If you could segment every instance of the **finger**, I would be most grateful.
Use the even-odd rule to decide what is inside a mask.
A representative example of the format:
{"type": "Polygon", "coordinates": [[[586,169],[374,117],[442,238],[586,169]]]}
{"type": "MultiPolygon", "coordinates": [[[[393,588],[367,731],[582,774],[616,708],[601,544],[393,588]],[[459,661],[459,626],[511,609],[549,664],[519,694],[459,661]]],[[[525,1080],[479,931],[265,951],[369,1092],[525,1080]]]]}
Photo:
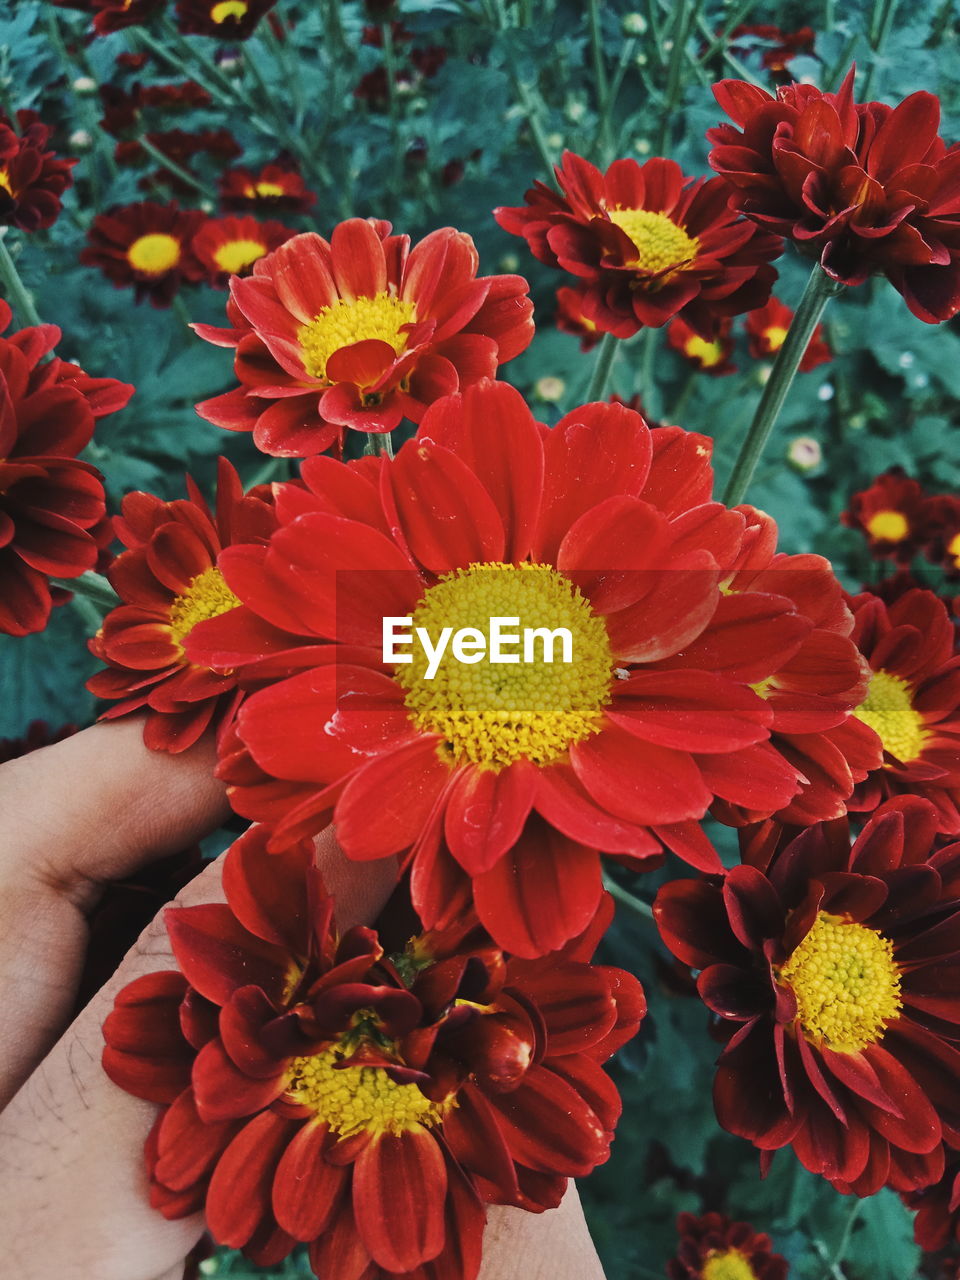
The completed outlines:
{"type": "Polygon", "coordinates": [[[604,1272],[589,1234],[576,1188],[571,1181],[561,1204],[555,1209],[539,1214],[508,1207],[493,1208],[489,1210],[483,1245],[483,1261],[477,1280],[604,1280],[604,1272]]]}

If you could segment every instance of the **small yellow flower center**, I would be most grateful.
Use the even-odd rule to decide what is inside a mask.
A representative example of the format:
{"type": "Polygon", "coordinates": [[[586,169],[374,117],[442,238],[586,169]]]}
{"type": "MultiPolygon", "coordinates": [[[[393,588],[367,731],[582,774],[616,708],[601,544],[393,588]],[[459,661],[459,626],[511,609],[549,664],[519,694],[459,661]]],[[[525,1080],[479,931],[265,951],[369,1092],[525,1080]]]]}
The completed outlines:
{"type": "Polygon", "coordinates": [[[9,195],[13,196],[13,191],[8,171],[5,167],[0,169],[0,188],[6,191],[9,195]]]}
{"type": "Polygon", "coordinates": [[[909,522],[901,512],[894,510],[882,510],[873,514],[866,522],[866,528],[871,537],[875,539],[896,542],[902,541],[910,532],[909,522]]]}
{"type": "Polygon", "coordinates": [[[951,558],[955,567],[960,567],[960,533],[957,533],[950,541],[947,545],[946,550],[948,554],[951,558]]]}
{"type": "Polygon", "coordinates": [[[149,275],[160,275],[172,269],[178,264],[181,254],[181,243],[176,237],[163,233],[149,233],[134,240],[127,250],[127,257],[134,269],[149,275]]]}
{"type": "Polygon", "coordinates": [[[763,335],[766,341],[768,351],[772,354],[779,351],[783,344],[788,330],[782,326],[771,326],[763,331],[763,335]]]}
{"type": "Polygon", "coordinates": [[[300,328],[298,337],[306,370],[311,377],[325,379],[327,360],[336,351],[364,340],[377,339],[389,343],[398,354],[404,350],[408,337],[401,329],[415,320],[415,303],[386,293],[380,293],[372,297],[359,297],[351,301],[339,300],[331,306],[324,308],[314,319],[300,328]]]}
{"type": "Polygon", "coordinates": [[[721,1252],[715,1251],[708,1255],[701,1273],[702,1280],[757,1280],[756,1274],[744,1253],[736,1248],[721,1252]]]}
{"type": "Polygon", "coordinates": [[[697,239],[691,237],[665,214],[641,209],[616,208],[608,211],[609,218],[625,232],[636,248],[638,254],[627,265],[651,274],[658,274],[684,267],[695,257],[699,246],[697,239]]]}
{"type": "Polygon", "coordinates": [[[240,274],[267,253],[266,244],[252,239],[238,239],[227,242],[214,251],[214,259],[222,271],[232,274],[240,274]]]}
{"type": "Polygon", "coordinates": [[[912,686],[902,677],[880,670],[872,675],[866,698],[852,713],[872,728],[880,738],[884,749],[900,761],[905,763],[915,759],[921,754],[928,732],[923,717],[912,706],[912,686]]]}
{"type": "Polygon", "coordinates": [[[210,17],[215,23],[220,24],[229,19],[239,20],[246,16],[249,6],[246,0],[220,0],[220,2],[214,5],[210,11],[210,17]]]}
{"type": "Polygon", "coordinates": [[[344,1058],[343,1048],[335,1045],[315,1055],[295,1058],[291,1064],[292,1077],[286,1093],[293,1101],[311,1108],[337,1134],[348,1136],[364,1131],[397,1135],[419,1127],[433,1127],[441,1123],[455,1102],[453,1096],[439,1103],[431,1102],[415,1084],[400,1084],[392,1080],[383,1068],[362,1066],[337,1066],[344,1058]]]}
{"type": "Polygon", "coordinates": [[[397,666],[396,678],[406,691],[406,704],[419,730],[442,735],[452,758],[498,771],[525,757],[540,766],[562,758],[569,746],[598,732],[609,696],[613,657],[605,625],[576,587],[560,573],[547,565],[490,563],[454,570],[426,591],[413,615],[413,627],[425,628],[435,648],[443,628],[474,628],[488,638],[491,618],[518,618],[520,623],[503,626],[502,653],[518,656],[518,662],[492,662],[489,643],[478,662],[460,662],[449,642],[432,680],[424,677],[429,663],[423,646],[413,639],[411,664],[397,666]],[[562,636],[550,636],[560,627],[570,632],[569,652],[565,652],[562,636]],[[509,635],[520,639],[507,644],[509,635]]]}
{"type": "Polygon", "coordinates": [[[708,342],[698,335],[690,336],[684,345],[684,349],[689,358],[699,360],[704,368],[710,368],[720,363],[723,358],[723,348],[719,342],[708,342]]]}
{"type": "Polygon", "coordinates": [[[169,609],[170,627],[174,641],[179,645],[198,623],[220,615],[242,603],[227,585],[219,569],[211,567],[194,576],[185,592],[175,598],[169,609]]]}
{"type": "Polygon", "coordinates": [[[892,942],[877,930],[821,912],[807,935],[779,971],[779,980],[790,985],[797,999],[799,1023],[807,1039],[841,1053],[854,1053],[881,1039],[888,1023],[900,1016],[900,971],[894,959],[892,942]]]}
{"type": "Polygon", "coordinates": [[[245,194],[249,197],[259,197],[266,198],[283,196],[286,192],[280,184],[271,182],[261,181],[247,187],[245,194]]]}

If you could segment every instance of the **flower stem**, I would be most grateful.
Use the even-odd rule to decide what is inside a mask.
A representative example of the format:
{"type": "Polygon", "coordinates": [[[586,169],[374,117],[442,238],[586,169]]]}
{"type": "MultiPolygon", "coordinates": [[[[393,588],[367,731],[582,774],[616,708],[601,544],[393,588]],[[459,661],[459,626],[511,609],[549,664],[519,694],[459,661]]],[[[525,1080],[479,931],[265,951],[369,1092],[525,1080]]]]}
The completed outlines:
{"type": "Polygon", "coordinates": [[[4,228],[0,235],[0,280],[8,295],[8,299],[22,324],[32,326],[38,326],[42,323],[31,294],[25,287],[6,244],[4,228]]]}
{"type": "Polygon", "coordinates": [[[497,31],[506,37],[502,42],[507,71],[523,112],[537,151],[543,165],[547,181],[554,180],[554,161],[551,149],[539,117],[539,107],[518,69],[512,42],[509,35],[510,28],[504,0],[492,0],[494,21],[497,31]]]}
{"type": "Polygon", "coordinates": [[[589,0],[588,12],[594,85],[596,94],[598,114],[601,122],[600,131],[602,146],[607,147],[609,121],[608,116],[609,84],[604,60],[599,0],[589,0]]]}
{"type": "Polygon", "coordinates": [[[586,393],[585,402],[590,403],[603,400],[611,370],[619,350],[620,340],[608,332],[603,335],[598,351],[597,357],[586,393]]]}
{"type": "Polygon", "coordinates": [[[686,55],[686,47],[692,20],[699,12],[699,0],[679,0],[675,7],[671,38],[673,44],[671,48],[665,99],[661,115],[661,122],[657,146],[657,155],[664,155],[668,151],[677,105],[679,101],[682,84],[681,74],[686,55]]]}
{"type": "Polygon", "coordinates": [[[812,271],[790,327],[776,358],[725,490],[723,502],[733,507],[742,501],[813,333],[830,298],[840,292],[843,286],[828,276],[817,263],[812,271]]]}
{"type": "Polygon", "coordinates": [[[892,28],[898,0],[875,0],[870,26],[868,38],[873,54],[862,89],[864,99],[869,99],[877,65],[892,28]]]}
{"type": "Polygon", "coordinates": [[[369,432],[363,450],[365,456],[375,456],[384,455],[390,459],[394,457],[393,441],[391,432],[369,432]]]}
{"type": "Polygon", "coordinates": [[[150,140],[146,134],[137,139],[139,146],[168,172],[195,190],[205,198],[215,203],[217,199],[216,192],[196,177],[188,170],[168,156],[150,140]]]}
{"type": "Polygon", "coordinates": [[[651,921],[654,919],[652,907],[649,903],[637,897],[624,888],[611,877],[605,873],[603,877],[604,888],[619,902],[637,914],[642,916],[651,921]]]}
{"type": "Polygon", "coordinates": [[[96,606],[102,616],[109,612],[120,603],[119,598],[107,579],[94,571],[90,570],[75,578],[67,579],[51,579],[52,583],[89,601],[96,606]]]}

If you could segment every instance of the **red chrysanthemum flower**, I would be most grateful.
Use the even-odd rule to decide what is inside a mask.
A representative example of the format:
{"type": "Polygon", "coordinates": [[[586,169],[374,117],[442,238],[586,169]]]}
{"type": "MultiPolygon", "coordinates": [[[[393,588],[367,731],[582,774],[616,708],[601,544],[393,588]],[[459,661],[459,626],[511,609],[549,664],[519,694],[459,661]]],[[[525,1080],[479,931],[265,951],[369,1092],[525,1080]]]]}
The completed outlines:
{"type": "Polygon", "coordinates": [[[268,213],[279,212],[306,212],[316,203],[316,195],[307,189],[302,178],[294,168],[277,162],[264,166],[257,174],[246,168],[232,169],[223,174],[219,182],[222,208],[227,211],[268,213]]]}
{"type": "Polygon", "coordinates": [[[915,1212],[914,1225],[914,1240],[926,1252],[937,1252],[960,1241],[960,1153],[948,1152],[944,1173],[936,1183],[919,1191],[905,1193],[902,1198],[907,1207],[915,1212]]]}
{"type": "Polygon", "coordinates": [[[76,160],[59,158],[52,150],[44,150],[52,132],[34,111],[22,110],[16,113],[17,127],[6,116],[0,115],[0,224],[15,226],[27,232],[50,227],[56,220],[61,210],[63,193],[73,182],[71,170],[76,160]]]}
{"type": "MultiPolygon", "coordinates": [[[[772,296],[765,306],[747,315],[745,325],[750,355],[757,359],[775,357],[781,348],[794,316],[794,312],[779,300],[772,296]]],[[[821,364],[832,361],[833,353],[825,337],[823,326],[817,325],[798,367],[800,372],[810,371],[821,364]]]]}
{"type": "Polygon", "coordinates": [[[274,7],[276,0],[177,0],[175,11],[178,29],[184,34],[196,34],[215,38],[224,41],[246,40],[253,33],[261,19],[274,7]]]}
{"type": "Polygon", "coordinates": [[[812,27],[803,27],[789,33],[772,24],[740,24],[729,34],[733,51],[742,57],[746,51],[735,43],[745,37],[753,37],[763,43],[761,63],[764,68],[774,73],[774,78],[778,79],[788,68],[789,62],[799,54],[809,54],[814,51],[815,33],[812,27]]]}
{"type": "Polygon", "coordinates": [[[93,25],[97,35],[103,36],[130,26],[146,24],[163,6],[167,0],[91,0],[94,12],[93,25]]]}
{"type": "MultiPolygon", "coordinates": [[[[42,362],[62,336],[58,327],[47,325],[22,330],[0,340],[0,633],[19,636],[44,629],[53,603],[48,577],[73,578],[94,567],[99,551],[94,531],[106,512],[101,473],[75,456],[90,442],[96,419],[123,408],[135,388],[110,378],[93,379],[76,366],[58,358],[42,362]]],[[[0,299],[0,331],[7,328],[13,318],[9,306],[0,299]]]]}
{"type": "Polygon", "coordinates": [[[252,431],[257,448],[275,456],[306,457],[339,444],[347,429],[388,433],[406,417],[418,423],[430,402],[497,373],[497,367],[525,350],[533,336],[532,306],[524,278],[510,274],[476,278],[478,255],[470,237],[451,228],[438,229],[410,250],[409,237],[390,235],[390,223],[356,218],[337,225],[329,243],[314,233],[300,234],[257,263],[249,280],[232,279],[227,313],[233,328],[195,327],[209,341],[236,349],[235,368],[241,387],[196,406],[201,416],[228,430],[252,431]]]}
{"type": "Polygon", "coordinates": [[[601,330],[627,339],[644,326],[659,327],[678,314],[708,341],[719,319],[755,309],[766,301],[777,272],[768,263],[781,252],[782,241],[727,209],[728,189],[722,181],[687,178],[673,160],[654,158],[641,165],[631,159],[616,160],[604,174],[583,158],[567,151],[555,171],[561,195],[538,181],[526,194],[527,206],[494,210],[497,221],[507,231],[525,238],[532,253],[542,262],[565,269],[582,281],[582,310],[601,330]]]}
{"type": "Polygon", "coordinates": [[[676,318],[669,323],[667,330],[667,344],[695,368],[716,377],[737,373],[737,367],[732,358],[734,346],[730,320],[720,321],[712,339],[708,341],[687,324],[682,318],[676,318]]]}
{"type": "Polygon", "coordinates": [[[932,806],[913,796],[888,801],[869,821],[851,849],[847,821],[812,827],[791,841],[778,840],[774,823],[745,852],[746,863],[711,881],[675,880],[660,889],[653,909],[662,937],[677,958],[701,971],[697,984],[702,999],[719,1018],[727,1043],[718,1063],[713,1097],[721,1126],[759,1146],[766,1162],[773,1151],[790,1144],[803,1165],[844,1191],[866,1196],[886,1185],[903,1192],[933,1184],[944,1172],[943,1143],[960,1141],[957,1074],[960,1069],[960,1001],[957,997],[957,955],[960,950],[960,844],[931,852],[937,824],[932,806]]]}
{"type": "Polygon", "coordinates": [[[597,345],[601,339],[602,335],[596,324],[585,315],[583,309],[583,291],[565,285],[556,291],[557,306],[556,323],[559,330],[575,335],[580,338],[580,350],[586,352],[597,345]]]}
{"type": "Polygon", "coordinates": [[[706,134],[714,146],[708,162],[730,184],[731,204],[764,228],[791,238],[817,258],[828,275],[844,284],[857,285],[874,273],[885,274],[920,319],[933,324],[954,316],[960,306],[960,214],[954,194],[960,167],[960,149],[947,147],[939,135],[940,100],[926,92],[914,93],[894,108],[878,102],[858,104],[853,101],[853,68],[838,93],[825,93],[808,84],[791,84],[778,90],[776,98],[746,81],[722,81],[714,89],[719,104],[740,129],[724,122],[706,134]]]}
{"type": "Polygon", "coordinates": [[[708,439],[673,427],[650,431],[638,414],[611,404],[584,405],[547,433],[508,384],[485,383],[435,404],[395,458],[344,465],[322,457],[303,464],[304,489],[277,488],[278,531],[268,547],[227,550],[219,564],[244,607],[196,628],[187,645],[197,661],[220,669],[244,667],[246,682],[275,681],[246,700],[239,717],[239,742],[222,765],[238,812],[275,822],[274,847],[322,828],[332,818],[347,856],[363,861],[400,853],[413,867],[414,906],[429,928],[442,918],[451,889],[471,885],[481,921],[501,945],[518,954],[541,955],[582,930],[601,893],[599,849],[643,863],[661,850],[649,827],[700,867],[720,868],[697,823],[716,796],[766,816],[781,809],[802,789],[803,773],[768,741],[779,707],[754,689],[773,678],[785,680],[783,729],[829,727],[842,720],[840,691],[856,680],[860,661],[850,640],[818,641],[831,601],[797,604],[788,592],[830,587],[820,558],[813,573],[746,573],[743,591],[723,586],[739,565],[747,521],[713,501],[708,439]],[[384,617],[409,618],[436,644],[442,627],[485,629],[496,614],[535,631],[528,661],[507,666],[484,655],[461,663],[450,649],[429,677],[422,645],[384,657],[384,617]],[[570,662],[550,638],[558,626],[568,630],[570,662]]]}
{"type": "Polygon", "coordinates": [[[182,644],[198,621],[217,616],[239,604],[217,568],[217,558],[225,545],[264,542],[276,524],[268,493],[244,495],[236,470],[222,457],[219,461],[216,513],[212,512],[190,478],[187,482],[189,499],[167,502],[147,493],[131,493],[123,499],[121,516],[115,519],[116,534],[128,549],[116,558],[106,573],[123,603],[107,614],[97,635],[90,641],[90,650],[109,665],[86,683],[95,696],[117,702],[102,716],[107,720],[146,709],[144,740],[151,749],[178,752],[190,747],[212,724],[221,729],[231,718],[239,698],[235,679],[189,662],[182,644]]]}
{"type": "Polygon", "coordinates": [[[191,251],[191,241],[206,218],[202,211],[182,211],[174,201],[166,205],[145,201],[127,206],[114,206],[94,219],[87,237],[87,245],[80,254],[80,262],[98,267],[117,288],[133,287],[137,303],[148,297],[153,307],[169,307],[182,281],[199,281],[206,273],[191,251]]]}
{"type": "Polygon", "coordinates": [[[925,539],[924,554],[931,563],[940,565],[951,579],[960,574],[960,497],[952,495],[939,495],[927,499],[923,509],[925,517],[925,539]]]}
{"type": "Polygon", "coordinates": [[[211,283],[218,287],[226,288],[231,275],[249,275],[256,262],[297,233],[275,221],[259,221],[251,216],[208,219],[193,238],[191,247],[195,256],[207,269],[211,283]]]}
{"type": "Polygon", "coordinates": [[[389,956],[373,930],[355,926],[338,939],[331,928],[332,902],[324,893],[310,841],[277,858],[264,856],[262,829],[254,828],[228,852],[223,872],[227,903],[166,910],[165,919],[180,972],[153,973],[124,988],[104,1026],[104,1070],[122,1088],[163,1107],[146,1146],[151,1203],[170,1219],[203,1209],[213,1237],[264,1264],[275,1264],[299,1242],[306,1242],[315,1274],[342,1280],[475,1280],[487,1204],[509,1204],[539,1212],[559,1204],[568,1177],[584,1175],[606,1159],[621,1103],[601,1064],[637,1030],[646,1008],[641,987],[627,972],[586,964],[598,931],[565,953],[532,962],[506,958],[479,929],[416,937],[389,956]]]}
{"type": "Polygon", "coordinates": [[[719,1213],[711,1212],[699,1217],[683,1212],[677,1218],[677,1231],[680,1241],[677,1255],[668,1261],[666,1270],[669,1280],[786,1280],[790,1266],[782,1255],[774,1253],[769,1235],[757,1232],[750,1224],[733,1220],[719,1213]]]}
{"type": "Polygon", "coordinates": [[[905,793],[921,794],[936,806],[940,830],[951,835],[960,834],[960,657],[954,657],[954,628],[945,604],[929,590],[914,590],[903,595],[889,605],[873,594],[862,594],[851,601],[855,616],[854,637],[872,672],[867,696],[853,714],[874,731],[883,747],[883,763],[857,787],[848,807],[855,811],[872,811],[884,797],[905,793]]]}
{"type": "Polygon", "coordinates": [[[841,514],[841,522],[848,527],[861,530],[867,537],[871,554],[877,558],[893,557],[899,564],[908,564],[932,534],[930,523],[931,508],[930,501],[917,481],[906,475],[902,467],[895,466],[874,479],[870,487],[852,495],[848,509],[841,514]]]}

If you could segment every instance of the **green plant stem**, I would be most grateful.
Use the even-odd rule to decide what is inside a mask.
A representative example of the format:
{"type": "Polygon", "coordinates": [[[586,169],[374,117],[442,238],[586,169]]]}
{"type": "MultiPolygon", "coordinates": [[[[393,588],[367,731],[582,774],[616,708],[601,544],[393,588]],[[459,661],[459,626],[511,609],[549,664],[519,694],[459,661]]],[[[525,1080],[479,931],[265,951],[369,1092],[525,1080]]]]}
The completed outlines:
{"type": "Polygon", "coordinates": [[[520,75],[511,41],[509,37],[510,26],[504,0],[493,0],[493,16],[496,30],[507,37],[502,43],[508,74],[522,109],[537,151],[540,157],[548,181],[554,181],[554,161],[551,149],[540,121],[538,105],[525,82],[520,75]]]}
{"type": "Polygon", "coordinates": [[[266,48],[271,49],[283,71],[286,84],[291,92],[294,108],[294,132],[300,134],[306,113],[300,67],[296,60],[291,57],[290,38],[288,32],[282,37],[277,34],[268,20],[261,24],[260,34],[266,48]]]}
{"type": "Polygon", "coordinates": [[[119,598],[107,579],[94,571],[90,570],[76,578],[64,579],[51,579],[52,583],[85,599],[97,607],[102,616],[120,604],[119,598]]]}
{"type": "Polygon", "coordinates": [[[380,27],[385,75],[387,84],[388,106],[391,125],[394,154],[393,163],[393,177],[392,186],[395,193],[398,189],[403,175],[403,140],[401,134],[401,113],[397,82],[397,62],[391,21],[381,22],[380,27]]]}
{"type": "Polygon", "coordinates": [[[182,296],[178,293],[172,298],[172,308],[187,330],[191,339],[195,336],[192,330],[193,321],[182,296]]]}
{"type": "Polygon", "coordinates": [[[601,119],[606,119],[609,92],[609,84],[604,59],[601,23],[600,0],[589,0],[588,13],[592,66],[598,113],[601,119]]]}
{"type": "Polygon", "coordinates": [[[655,374],[656,353],[659,341],[659,330],[651,327],[646,329],[641,335],[641,388],[640,392],[644,415],[648,418],[656,419],[659,415],[660,401],[655,374]]]}
{"type": "Polygon", "coordinates": [[[7,246],[4,234],[0,234],[0,279],[8,294],[8,300],[16,313],[21,324],[32,326],[42,325],[42,323],[31,294],[24,285],[14,261],[7,246]]]}
{"type": "Polygon", "coordinates": [[[394,457],[393,441],[391,432],[369,432],[365,443],[363,452],[365,456],[377,456],[384,455],[390,459],[394,457]]]}
{"type": "Polygon", "coordinates": [[[949,25],[955,0],[943,0],[931,26],[931,34],[927,46],[933,48],[939,47],[949,25]]]}
{"type": "Polygon", "coordinates": [[[217,196],[215,191],[185,168],[168,156],[150,140],[145,134],[138,139],[138,143],[144,151],[154,159],[166,170],[210,201],[216,204],[217,196]]]}
{"type": "Polygon", "coordinates": [[[678,394],[667,412],[666,419],[669,423],[676,424],[687,406],[696,384],[698,378],[699,370],[695,369],[690,369],[678,394]]]}
{"type": "Polygon", "coordinates": [[[869,100],[877,65],[891,31],[897,6],[898,0],[875,0],[868,37],[873,54],[862,88],[862,93],[865,100],[869,100]]]}
{"type": "Polygon", "coordinates": [[[857,1198],[854,1198],[848,1212],[841,1237],[838,1243],[832,1262],[832,1268],[842,1276],[843,1274],[841,1267],[845,1257],[854,1228],[862,1208],[862,1201],[857,1198]]]}
{"type": "Polygon", "coordinates": [[[585,402],[590,403],[604,399],[611,370],[619,350],[620,340],[611,333],[604,333],[599,346],[596,359],[585,396],[585,402]]]}
{"type": "Polygon", "coordinates": [[[338,57],[350,52],[345,36],[340,15],[340,6],[343,0],[325,0],[324,8],[326,32],[329,45],[334,55],[338,57]]]}
{"type": "Polygon", "coordinates": [[[674,10],[674,20],[671,29],[672,46],[669,59],[666,91],[657,143],[657,155],[664,155],[668,151],[673,127],[675,110],[679,100],[682,81],[681,73],[686,54],[686,44],[692,18],[699,9],[698,0],[677,0],[674,10]]]}
{"type": "Polygon", "coordinates": [[[726,505],[733,506],[742,501],[813,333],[820,320],[827,302],[844,287],[829,277],[817,263],[812,271],[790,327],[776,358],[727,485],[723,500],[726,505]]]}
{"type": "Polygon", "coordinates": [[[715,36],[702,54],[697,59],[701,65],[707,64],[715,55],[723,50],[734,29],[742,23],[756,4],[758,0],[744,0],[734,11],[724,24],[719,34],[715,36]]]}
{"type": "Polygon", "coordinates": [[[652,921],[654,918],[652,906],[645,901],[637,897],[624,888],[611,877],[605,874],[603,878],[604,887],[616,900],[634,912],[652,921]]]}

